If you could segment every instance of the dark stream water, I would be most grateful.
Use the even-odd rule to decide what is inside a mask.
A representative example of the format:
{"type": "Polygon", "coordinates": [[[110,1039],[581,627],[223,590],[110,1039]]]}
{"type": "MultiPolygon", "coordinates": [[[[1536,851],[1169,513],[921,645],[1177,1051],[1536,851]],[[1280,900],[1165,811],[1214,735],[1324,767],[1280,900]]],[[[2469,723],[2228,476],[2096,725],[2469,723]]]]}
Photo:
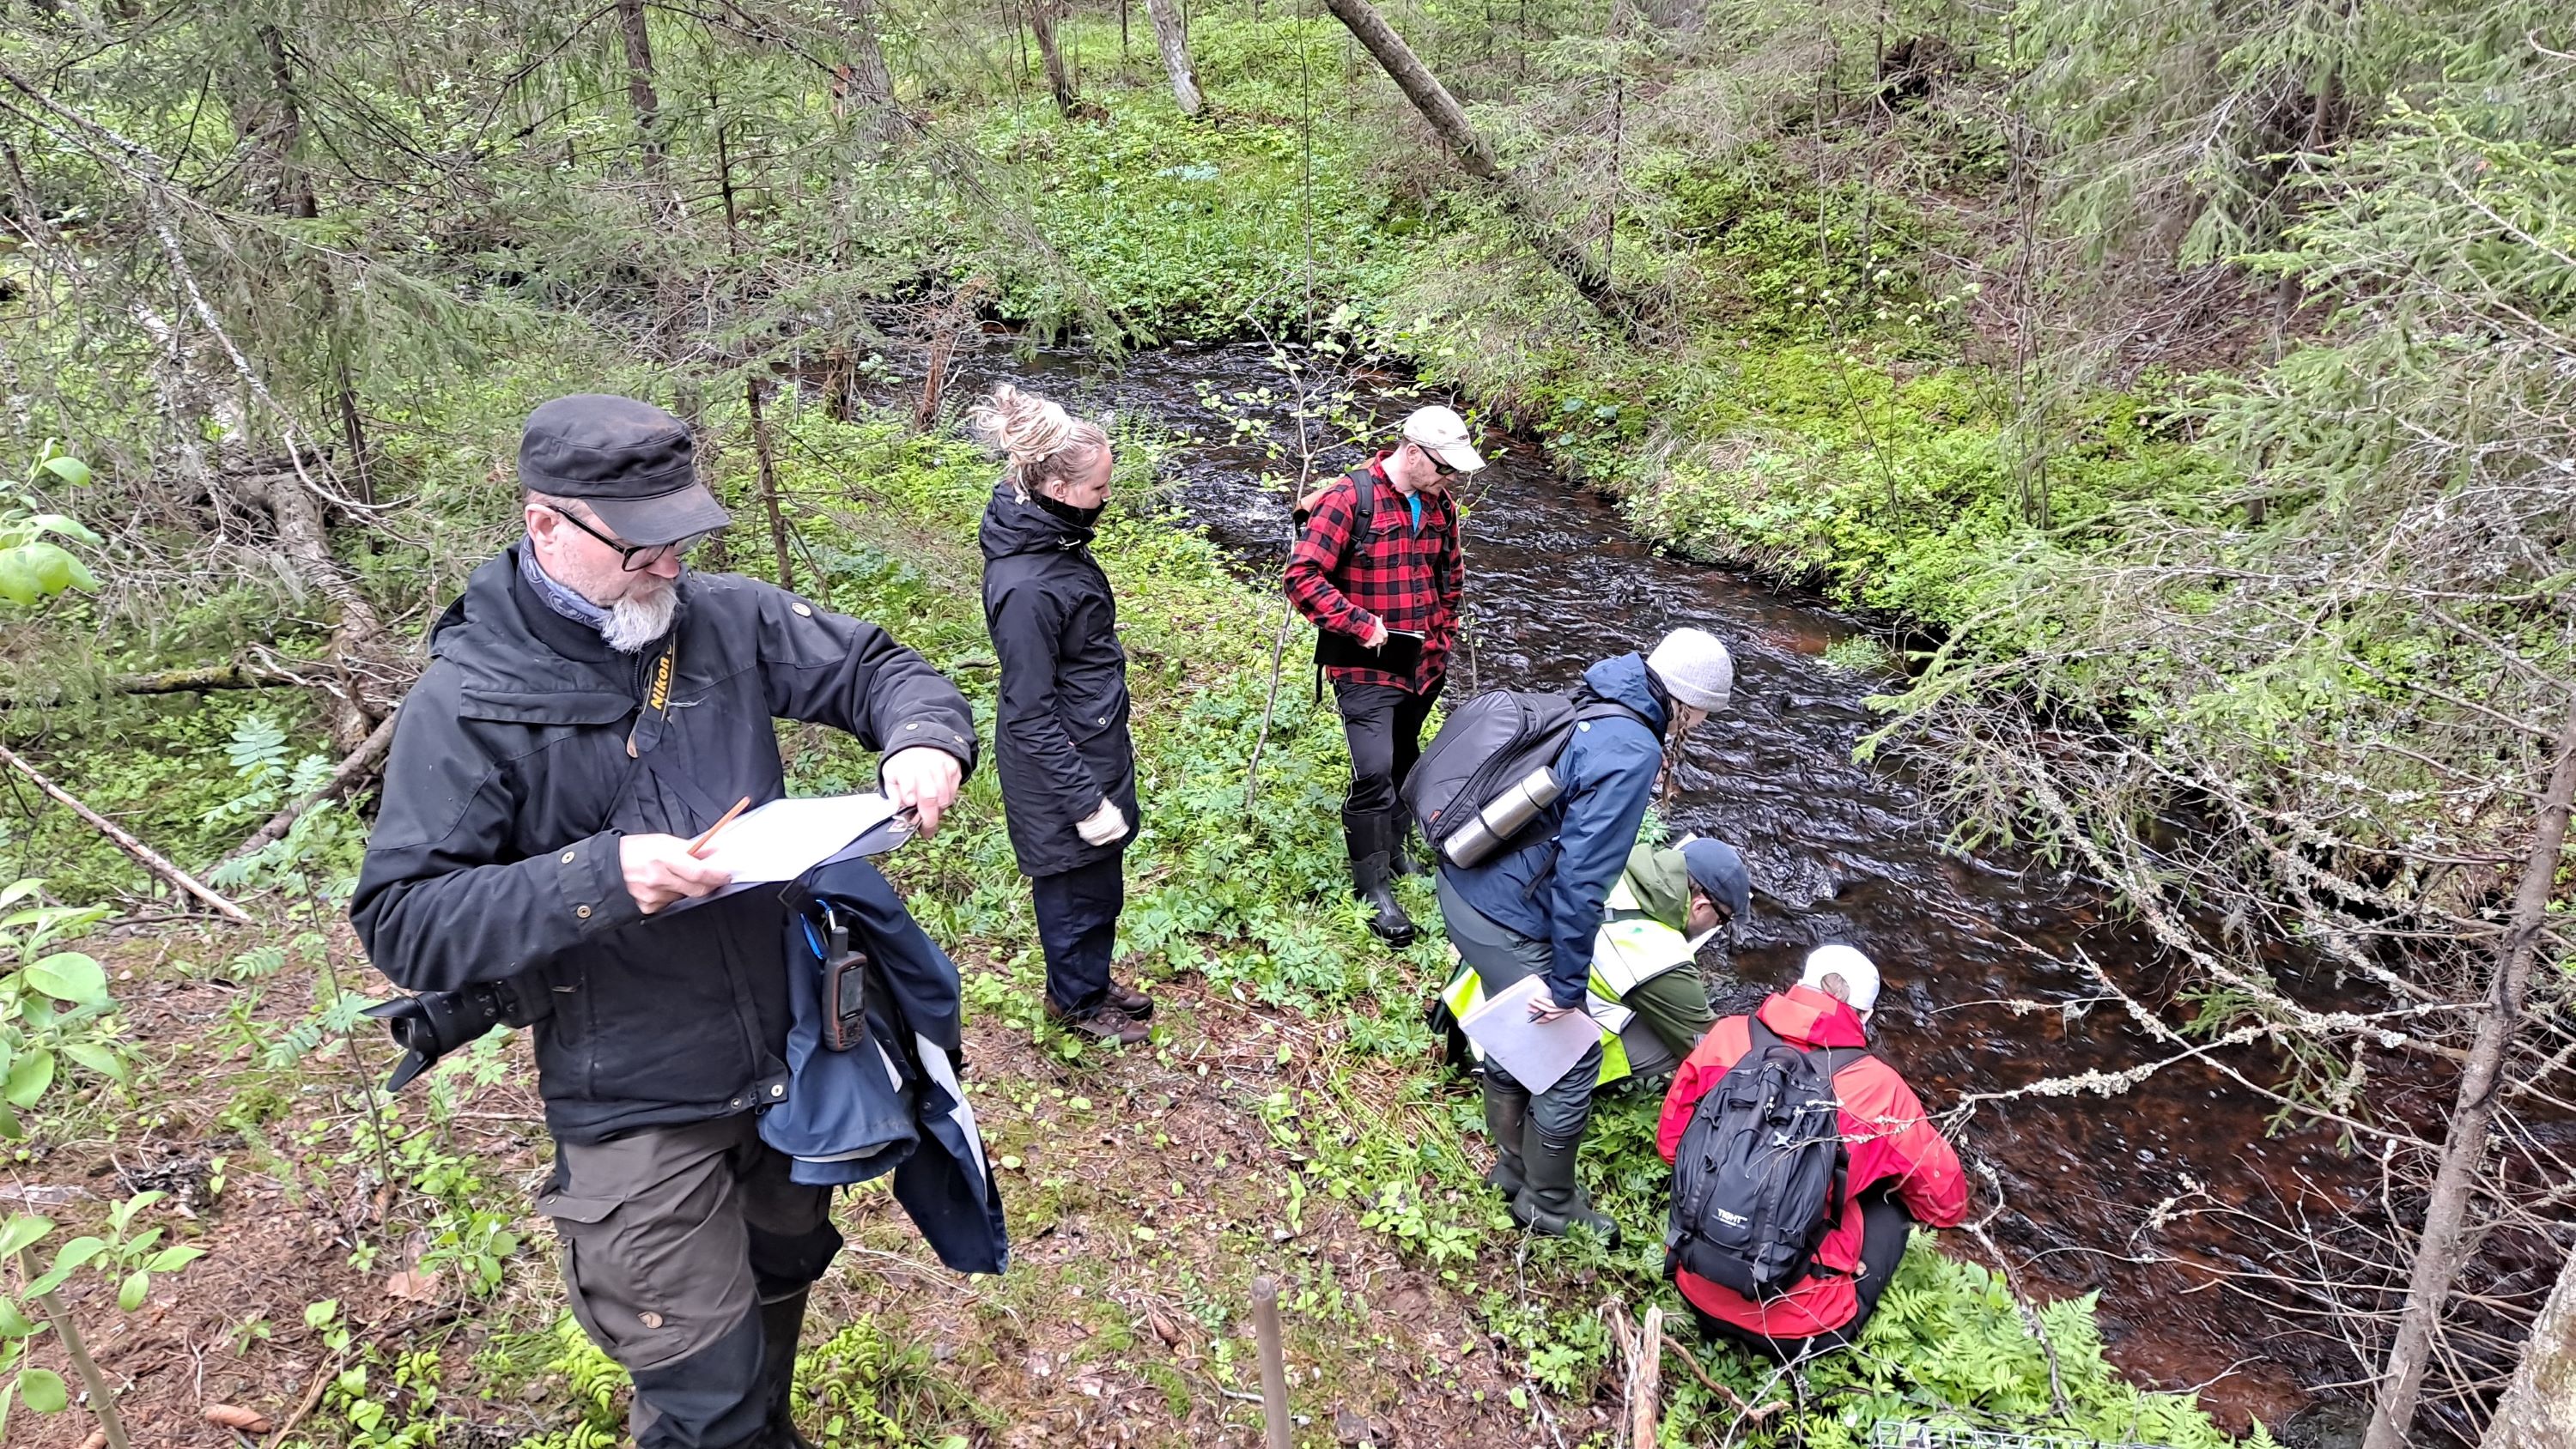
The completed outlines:
{"type": "MultiPolygon", "coordinates": [[[[1851,619],[1720,570],[1658,555],[1629,532],[1606,501],[1550,472],[1528,444],[1495,437],[1469,498],[1467,612],[1479,687],[1560,687],[1597,658],[1649,645],[1671,626],[1700,625],[1730,644],[1738,671],[1733,706],[1694,735],[1668,819],[1741,846],[1757,883],[1755,917],[1727,963],[1748,992],[1789,978],[1810,945],[1836,939],[1866,950],[1886,973],[1879,1046],[1939,1113],[1970,1094],[2091,1068],[2114,1071],[2171,1054],[2136,1029],[2074,959],[2104,962],[2131,992],[2155,1001],[2172,981],[2156,954],[2090,884],[2027,865],[1953,853],[1921,781],[1905,760],[1855,763],[1852,749],[1872,723],[1863,699],[1899,684],[1892,672],[1845,669],[1822,658],[1829,644],[1864,631],[1851,619]],[[2015,1013],[2016,999],[2052,1009],[2015,1013]]],[[[2143,1380],[2195,1388],[2229,1420],[2342,1417],[2314,1391],[2356,1374],[2350,1350],[2276,1275],[2298,1273],[2277,1235],[2247,1226],[2246,1214],[2286,1223],[2365,1203],[2379,1188],[2375,1162],[2338,1156],[2332,1136],[2312,1128],[2266,1136],[2269,1107],[2204,1065],[2178,1065],[2119,1097],[2036,1097],[1982,1106],[1952,1133],[1975,1175],[1976,1206],[2025,1290],[2058,1297],[2097,1289],[2113,1357],[2143,1380]],[[2148,1220],[2169,1199],[2203,1210],[2148,1220]]],[[[1116,365],[1076,352],[978,360],[958,385],[1010,376],[1091,415],[1112,408],[1195,439],[1175,455],[1178,506],[1256,568],[1274,569],[1285,545],[1287,499],[1258,485],[1271,463],[1199,402],[1198,383],[1230,391],[1282,386],[1260,348],[1141,354],[1116,365]]],[[[1416,400],[1393,386],[1369,399],[1391,417],[1416,400]]],[[[1348,448],[1323,459],[1335,471],[1358,461],[1348,448]]],[[[1954,1250],[1986,1256],[1954,1233],[1954,1250]]],[[[2234,1059],[2260,1078],[2267,1063],[2234,1059]]]]}

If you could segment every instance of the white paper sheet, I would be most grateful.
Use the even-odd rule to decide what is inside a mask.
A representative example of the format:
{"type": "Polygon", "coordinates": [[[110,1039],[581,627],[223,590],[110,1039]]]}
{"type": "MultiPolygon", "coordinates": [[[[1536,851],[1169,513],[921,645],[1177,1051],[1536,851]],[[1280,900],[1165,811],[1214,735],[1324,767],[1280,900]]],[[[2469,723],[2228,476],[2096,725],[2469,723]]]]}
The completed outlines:
{"type": "Polygon", "coordinates": [[[711,895],[675,902],[669,910],[681,910],[757,885],[792,881],[811,869],[845,853],[863,837],[896,832],[891,838],[871,841],[880,850],[900,842],[907,823],[894,820],[899,809],[879,793],[855,795],[781,799],[745,812],[717,833],[702,860],[732,873],[732,883],[711,895]]]}
{"type": "Polygon", "coordinates": [[[1548,1023],[1532,1022],[1528,1004],[1544,995],[1544,977],[1532,974],[1493,997],[1462,1020],[1461,1029],[1531,1094],[1542,1092],[1553,1086],[1600,1037],[1600,1025],[1585,1010],[1576,1010],[1548,1023]]]}

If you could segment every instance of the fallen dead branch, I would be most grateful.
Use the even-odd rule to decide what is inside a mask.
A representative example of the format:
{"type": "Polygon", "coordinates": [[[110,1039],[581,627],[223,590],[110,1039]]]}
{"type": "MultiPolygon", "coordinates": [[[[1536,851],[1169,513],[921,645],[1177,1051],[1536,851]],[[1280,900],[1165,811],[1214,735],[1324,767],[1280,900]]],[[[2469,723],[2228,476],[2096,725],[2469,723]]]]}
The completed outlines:
{"type": "Polygon", "coordinates": [[[16,753],[0,745],[0,763],[6,763],[25,776],[47,795],[67,807],[141,864],[235,923],[252,924],[252,918],[233,902],[219,894],[56,785],[16,753]]]}

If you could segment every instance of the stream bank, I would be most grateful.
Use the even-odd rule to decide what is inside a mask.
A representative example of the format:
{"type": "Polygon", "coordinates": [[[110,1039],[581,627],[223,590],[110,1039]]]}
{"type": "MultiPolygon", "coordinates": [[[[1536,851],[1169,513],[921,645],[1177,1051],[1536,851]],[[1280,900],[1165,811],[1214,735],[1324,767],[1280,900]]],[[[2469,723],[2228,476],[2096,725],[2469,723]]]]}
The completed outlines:
{"type": "MultiPolygon", "coordinates": [[[[1849,617],[1714,568],[1674,559],[1635,538],[1609,502],[1554,475],[1528,443],[1502,440],[1465,496],[1470,577],[1458,688],[1561,687],[1593,659],[1647,645],[1672,626],[1709,627],[1736,652],[1736,703],[1694,738],[1664,820],[1739,844],[1753,867],[1756,910],[1710,983],[1735,1002],[1756,999],[1817,943],[1839,939],[1871,953],[1888,976],[1880,1047],[1940,1113],[1963,1099],[2083,1070],[2121,1072],[2170,1054],[2111,1006],[2082,963],[2090,961],[2151,1003],[2170,996],[2177,973],[2092,884],[2067,873],[1951,849],[1925,776],[1907,761],[1856,762],[1852,752],[1873,721],[1865,700],[1902,685],[1895,673],[1833,663],[1864,630],[1849,617]]],[[[2205,1064],[2168,1067],[2117,1096],[2051,1095],[1982,1103],[1945,1121],[1978,1181],[1976,1209],[2023,1289],[2049,1298],[2101,1293],[2100,1322],[2115,1362],[2164,1388],[2200,1387],[2204,1403],[2231,1420],[2338,1416],[2314,1389],[2353,1376],[2350,1351],[2279,1263],[2289,1237],[2265,1226],[2366,1215],[2379,1187],[2375,1163],[2342,1153],[2329,1130],[2267,1131],[2272,1109],[2205,1064]]],[[[1171,458],[1175,504],[1259,576],[1276,567],[1288,531],[1285,494],[1258,483],[1278,466],[1201,404],[1202,384],[1232,395],[1286,386],[1261,347],[1242,345],[1133,355],[1114,363],[1069,350],[970,363],[966,382],[1014,377],[1084,410],[1147,420],[1185,440],[1171,458]]],[[[1399,389],[1370,387],[1369,403],[1388,416],[1414,401],[1399,389]]],[[[1300,638],[1289,646],[1289,687],[1308,688],[1300,638]]],[[[2227,1062],[2265,1080],[2272,1064],[2242,1052],[2227,1062]]],[[[1358,461],[1347,448],[1322,457],[1318,477],[1358,461]]],[[[1973,1239],[1951,1234],[1950,1251],[1984,1258],[1973,1239]]],[[[2390,1101],[2384,1109],[2401,1116],[2430,1103],[2390,1101]]]]}

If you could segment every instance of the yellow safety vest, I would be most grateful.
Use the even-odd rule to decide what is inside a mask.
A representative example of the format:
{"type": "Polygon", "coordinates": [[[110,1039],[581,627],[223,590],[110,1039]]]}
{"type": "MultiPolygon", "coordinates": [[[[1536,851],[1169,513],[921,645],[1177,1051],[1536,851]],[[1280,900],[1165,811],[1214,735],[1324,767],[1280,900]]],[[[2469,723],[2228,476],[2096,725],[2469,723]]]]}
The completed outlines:
{"type": "MultiPolygon", "coordinates": [[[[1687,936],[1644,915],[1624,871],[1604,904],[1611,916],[1597,932],[1586,1008],[1602,1032],[1603,1059],[1598,1082],[1605,1085],[1630,1075],[1634,1068],[1623,1035],[1635,1021],[1635,1011],[1620,1003],[1639,985],[1682,967],[1696,965],[1687,936]]],[[[1485,993],[1476,971],[1462,960],[1440,996],[1455,1020],[1462,1020],[1485,1001],[1485,993]]],[[[1465,1038],[1468,1051],[1480,1063],[1485,1053],[1471,1038],[1465,1038]]]]}

